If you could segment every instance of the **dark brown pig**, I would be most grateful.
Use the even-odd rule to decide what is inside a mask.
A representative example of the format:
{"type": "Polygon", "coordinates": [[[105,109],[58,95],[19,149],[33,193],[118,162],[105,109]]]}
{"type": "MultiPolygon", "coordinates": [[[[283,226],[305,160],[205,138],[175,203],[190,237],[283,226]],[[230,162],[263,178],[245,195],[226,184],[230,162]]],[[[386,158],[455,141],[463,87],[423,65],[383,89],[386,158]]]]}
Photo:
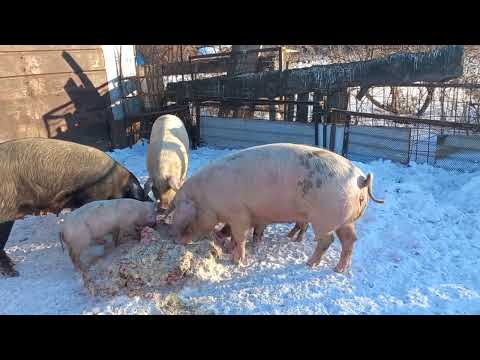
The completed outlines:
{"type": "Polygon", "coordinates": [[[15,220],[27,215],[45,212],[59,213],[63,208],[77,208],[91,201],[121,198],[131,198],[139,200],[145,200],[145,194],[136,177],[124,167],[102,151],[85,145],[59,140],[40,138],[28,138],[0,143],[0,275],[18,276],[12,262],[5,253],[4,248],[15,220]]]}
{"type": "Polygon", "coordinates": [[[372,174],[366,175],[349,160],[330,151],[309,146],[292,144],[270,144],[248,148],[223,158],[208,165],[189,178],[177,194],[169,211],[173,211],[172,232],[177,236],[180,243],[188,243],[195,237],[209,232],[219,223],[230,224],[234,244],[233,259],[236,263],[244,261],[246,236],[251,227],[257,224],[284,223],[293,222],[312,225],[317,243],[316,251],[308,261],[309,266],[319,263],[323,254],[333,242],[333,234],[336,230],[342,244],[342,254],[336,270],[342,272],[350,265],[353,246],[356,237],[353,224],[364,213],[369,198],[383,203],[372,196],[372,174]]]}
{"type": "Polygon", "coordinates": [[[153,227],[156,223],[156,205],[152,202],[144,202],[131,199],[116,199],[114,200],[94,201],[83,206],[66,215],[61,221],[60,238],[62,242],[68,247],[69,254],[76,269],[81,270],[80,254],[93,243],[103,243],[103,236],[111,233],[115,246],[119,245],[119,236],[121,231],[130,231],[134,229],[140,242],[141,231],[145,226],[153,227]]]}

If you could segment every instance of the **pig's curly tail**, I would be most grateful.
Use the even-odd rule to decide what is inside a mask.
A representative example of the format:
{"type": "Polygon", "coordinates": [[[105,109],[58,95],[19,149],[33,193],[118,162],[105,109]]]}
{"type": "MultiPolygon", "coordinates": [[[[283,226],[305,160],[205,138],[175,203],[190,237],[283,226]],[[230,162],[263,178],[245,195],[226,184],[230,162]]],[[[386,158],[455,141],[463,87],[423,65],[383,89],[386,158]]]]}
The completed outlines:
{"type": "Polygon", "coordinates": [[[371,199],[375,202],[380,203],[384,203],[384,200],[382,199],[378,199],[373,196],[372,191],[373,174],[369,173],[368,173],[365,181],[365,185],[363,186],[368,186],[368,194],[371,199]]]}

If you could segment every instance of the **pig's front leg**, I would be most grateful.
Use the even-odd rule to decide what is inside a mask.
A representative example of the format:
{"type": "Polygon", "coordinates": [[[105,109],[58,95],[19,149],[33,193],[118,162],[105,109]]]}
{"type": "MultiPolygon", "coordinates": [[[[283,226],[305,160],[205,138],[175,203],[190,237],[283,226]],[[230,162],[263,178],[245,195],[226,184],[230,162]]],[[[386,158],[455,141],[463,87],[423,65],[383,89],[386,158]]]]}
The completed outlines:
{"type": "Polygon", "coordinates": [[[144,226],[136,224],[138,225],[135,225],[135,233],[139,242],[141,241],[141,232],[143,227],[144,226]]]}
{"type": "Polygon", "coordinates": [[[231,229],[229,224],[224,224],[222,228],[218,231],[214,231],[214,240],[215,244],[221,248],[223,252],[227,253],[231,250],[229,244],[230,246],[232,242],[227,240],[228,237],[231,237],[231,229]]]}
{"type": "Polygon", "coordinates": [[[234,247],[232,251],[232,259],[235,264],[239,264],[245,262],[246,245],[246,241],[250,226],[246,225],[239,224],[231,225],[232,231],[232,242],[234,247]]]}

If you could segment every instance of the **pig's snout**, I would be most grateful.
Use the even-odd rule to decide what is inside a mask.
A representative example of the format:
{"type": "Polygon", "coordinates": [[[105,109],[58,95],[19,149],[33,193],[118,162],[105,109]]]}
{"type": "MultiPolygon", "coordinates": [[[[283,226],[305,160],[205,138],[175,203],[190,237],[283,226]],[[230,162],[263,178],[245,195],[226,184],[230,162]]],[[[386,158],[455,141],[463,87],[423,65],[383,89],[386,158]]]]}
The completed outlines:
{"type": "Polygon", "coordinates": [[[157,211],[159,214],[163,214],[168,210],[169,206],[170,205],[165,202],[160,201],[162,200],[156,200],[157,210],[157,211]]]}

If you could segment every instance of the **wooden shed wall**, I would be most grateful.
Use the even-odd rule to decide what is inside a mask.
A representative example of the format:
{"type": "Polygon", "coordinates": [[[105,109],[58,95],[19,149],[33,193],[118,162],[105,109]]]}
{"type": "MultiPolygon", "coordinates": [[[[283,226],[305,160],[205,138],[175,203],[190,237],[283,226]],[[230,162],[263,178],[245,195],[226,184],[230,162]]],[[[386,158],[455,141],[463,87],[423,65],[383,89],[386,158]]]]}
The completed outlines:
{"type": "Polygon", "coordinates": [[[111,114],[104,58],[101,45],[0,45],[0,142],[25,137],[48,137],[68,140],[104,148],[108,147],[110,130],[111,114]]]}

